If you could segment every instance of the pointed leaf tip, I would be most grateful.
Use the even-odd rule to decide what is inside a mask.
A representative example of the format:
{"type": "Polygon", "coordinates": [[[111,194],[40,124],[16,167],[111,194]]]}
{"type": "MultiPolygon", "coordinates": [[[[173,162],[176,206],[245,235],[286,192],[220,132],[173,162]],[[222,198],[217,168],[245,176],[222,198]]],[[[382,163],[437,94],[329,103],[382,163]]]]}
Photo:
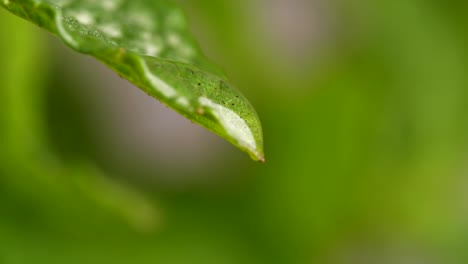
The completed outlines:
{"type": "Polygon", "coordinates": [[[33,22],[58,36],[69,46],[79,52],[93,56],[146,92],[192,121],[201,125],[222,137],[250,155],[255,160],[264,163],[263,148],[263,137],[261,123],[254,109],[245,97],[227,82],[223,72],[205,58],[190,34],[183,13],[174,5],[164,0],[108,0],[104,1],[84,0],[3,0],[0,4],[11,12],[33,22]]]}

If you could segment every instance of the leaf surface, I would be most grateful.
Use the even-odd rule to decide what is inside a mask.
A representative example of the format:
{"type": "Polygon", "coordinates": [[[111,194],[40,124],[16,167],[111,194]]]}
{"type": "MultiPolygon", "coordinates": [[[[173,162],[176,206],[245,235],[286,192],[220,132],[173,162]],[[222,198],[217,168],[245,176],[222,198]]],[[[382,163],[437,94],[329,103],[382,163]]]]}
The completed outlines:
{"type": "Polygon", "coordinates": [[[262,128],[257,113],[245,97],[229,83],[223,72],[204,57],[198,46],[189,33],[184,14],[174,5],[163,0],[0,0],[0,4],[9,11],[46,29],[61,38],[65,44],[78,52],[91,55],[140,88],[147,93],[194,122],[201,125],[222,137],[250,155],[255,160],[264,161],[262,128]]]}

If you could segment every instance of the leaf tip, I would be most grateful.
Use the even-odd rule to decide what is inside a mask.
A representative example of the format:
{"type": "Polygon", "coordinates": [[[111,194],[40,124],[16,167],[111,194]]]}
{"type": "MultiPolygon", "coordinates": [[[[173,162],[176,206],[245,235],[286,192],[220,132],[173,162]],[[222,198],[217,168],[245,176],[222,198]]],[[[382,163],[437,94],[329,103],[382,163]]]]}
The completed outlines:
{"type": "Polygon", "coordinates": [[[264,156],[260,156],[258,159],[258,162],[262,164],[265,164],[266,162],[266,160],[264,156]]]}

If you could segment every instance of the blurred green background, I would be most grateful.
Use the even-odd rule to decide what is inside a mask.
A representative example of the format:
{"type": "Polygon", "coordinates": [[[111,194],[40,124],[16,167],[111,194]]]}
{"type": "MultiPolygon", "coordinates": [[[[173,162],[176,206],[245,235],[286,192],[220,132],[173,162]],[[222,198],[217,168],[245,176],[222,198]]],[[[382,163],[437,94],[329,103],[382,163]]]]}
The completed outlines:
{"type": "Polygon", "coordinates": [[[225,69],[232,81],[251,101],[262,119],[265,135],[267,164],[252,163],[247,156],[214,135],[178,116],[89,57],[73,53],[49,34],[0,9],[0,264],[35,263],[225,263],[436,264],[468,263],[468,27],[467,4],[461,1],[417,0],[334,0],[249,0],[197,1],[179,0],[205,53],[225,69]]]}

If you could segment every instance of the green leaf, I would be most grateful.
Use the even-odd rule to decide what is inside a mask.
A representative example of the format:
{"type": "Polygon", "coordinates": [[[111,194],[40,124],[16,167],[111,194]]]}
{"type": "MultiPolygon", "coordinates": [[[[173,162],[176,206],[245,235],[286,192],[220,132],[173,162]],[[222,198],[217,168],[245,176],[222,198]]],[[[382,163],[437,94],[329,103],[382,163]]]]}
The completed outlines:
{"type": "Polygon", "coordinates": [[[79,52],[91,55],[152,96],[194,122],[203,126],[229,141],[240,149],[247,152],[254,160],[264,161],[262,127],[255,110],[244,96],[228,82],[222,71],[203,56],[198,46],[189,33],[184,15],[176,6],[163,0],[10,0],[0,0],[0,4],[11,12],[32,22],[60,37],[65,44],[79,52]]]}

